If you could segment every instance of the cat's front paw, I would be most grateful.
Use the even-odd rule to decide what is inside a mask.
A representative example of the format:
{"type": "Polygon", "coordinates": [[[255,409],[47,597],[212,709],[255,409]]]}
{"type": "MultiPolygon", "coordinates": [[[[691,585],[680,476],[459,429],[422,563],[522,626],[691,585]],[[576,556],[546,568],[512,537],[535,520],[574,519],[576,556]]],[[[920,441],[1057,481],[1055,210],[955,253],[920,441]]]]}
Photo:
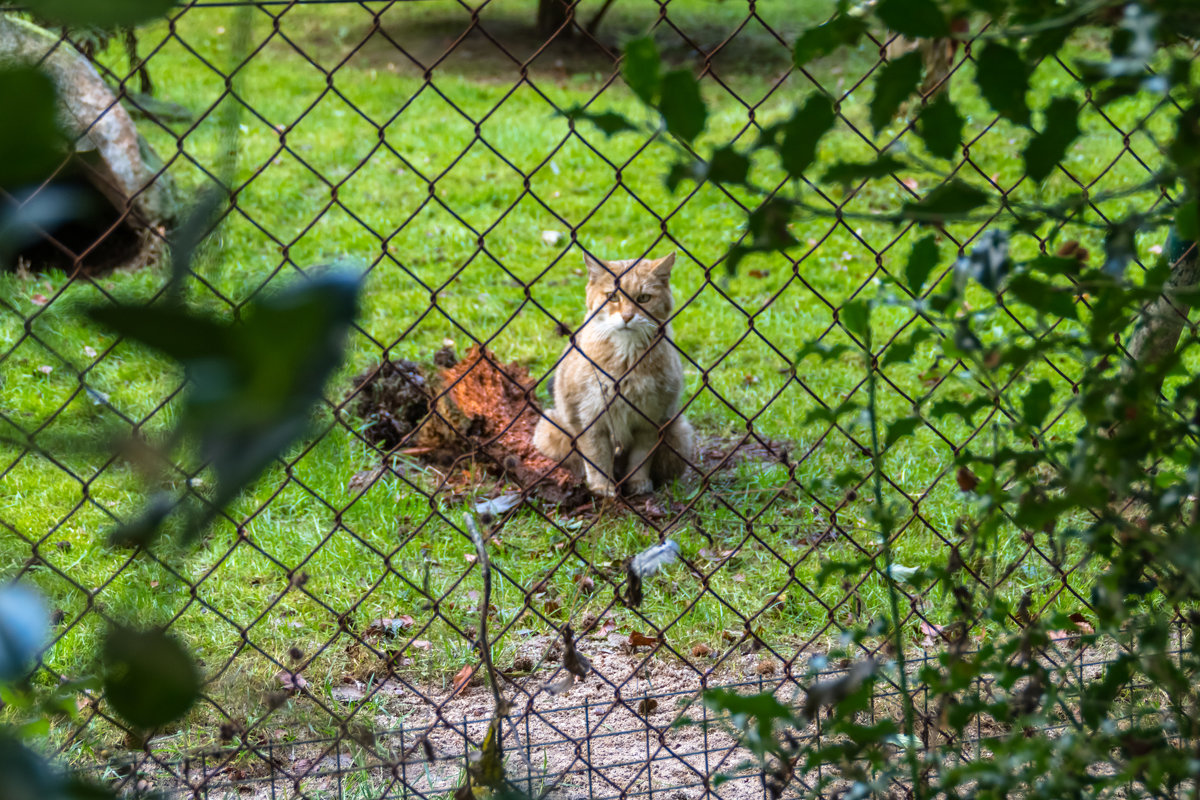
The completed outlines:
{"type": "Polygon", "coordinates": [[[616,487],[612,481],[604,480],[590,480],[587,485],[590,492],[595,495],[601,497],[615,497],[616,493],[616,487]]]}
{"type": "Polygon", "coordinates": [[[634,496],[650,494],[653,492],[653,485],[650,479],[635,480],[631,479],[625,485],[626,490],[629,495],[634,496]]]}

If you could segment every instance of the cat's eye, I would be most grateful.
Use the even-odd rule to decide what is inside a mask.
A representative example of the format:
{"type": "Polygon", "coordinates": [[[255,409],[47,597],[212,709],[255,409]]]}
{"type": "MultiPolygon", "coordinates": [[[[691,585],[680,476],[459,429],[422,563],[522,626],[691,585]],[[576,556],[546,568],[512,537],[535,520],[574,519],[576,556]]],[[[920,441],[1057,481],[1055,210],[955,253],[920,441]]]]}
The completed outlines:
{"type": "Polygon", "coordinates": [[[651,294],[642,293],[635,298],[635,302],[639,304],[644,304],[650,301],[652,298],[651,294]]]}

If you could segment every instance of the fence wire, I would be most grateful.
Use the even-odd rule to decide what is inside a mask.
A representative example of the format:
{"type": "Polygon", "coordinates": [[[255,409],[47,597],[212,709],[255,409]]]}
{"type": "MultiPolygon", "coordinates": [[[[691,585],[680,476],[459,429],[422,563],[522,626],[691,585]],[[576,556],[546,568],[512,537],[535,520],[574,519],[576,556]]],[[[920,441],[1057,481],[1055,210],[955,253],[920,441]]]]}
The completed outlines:
{"type": "MultiPolygon", "coordinates": [[[[870,617],[880,537],[861,524],[869,477],[836,495],[813,489],[817,476],[870,452],[862,432],[843,422],[788,427],[788,406],[830,409],[865,394],[864,361],[843,362],[844,376],[823,383],[796,358],[795,340],[777,341],[788,314],[823,320],[807,343],[860,343],[838,321],[841,307],[898,272],[916,229],[861,230],[872,203],[920,199],[924,188],[902,174],[886,178],[883,202],[862,186],[841,192],[810,177],[800,188],[828,213],[827,225],[802,247],[745,263],[780,278],[752,298],[721,277],[728,248],[747,234],[730,225],[723,250],[699,241],[699,229],[727,219],[691,216],[691,202],[746,215],[767,199],[704,183],[667,196],[649,185],[666,171],[658,132],[614,148],[600,131],[567,118],[574,55],[587,53],[586,109],[604,110],[624,90],[617,37],[650,31],[738,116],[735,141],[752,143],[775,106],[820,89],[831,96],[852,146],[873,154],[913,136],[911,124],[878,141],[865,130],[856,91],[905,44],[877,30],[862,64],[850,58],[819,74],[791,66],[790,43],[801,26],[787,3],[723,4],[713,23],[700,4],[620,2],[549,9],[550,31],[536,37],[533,6],[507,16],[497,4],[285,1],[186,3],[127,47],[62,30],[42,55],[83,53],[119,100],[86,125],[79,144],[111,114],[130,113],[158,152],[141,192],[173,178],[182,197],[218,185],[232,198],[207,247],[214,262],[237,250],[225,275],[200,263],[188,276],[188,299],[235,318],[264,291],[308,270],[324,236],[351,228],[373,293],[355,332],[356,376],[331,387],[314,436],[284,456],[260,490],[228,511],[205,542],[206,557],[182,563],[157,551],[107,556],[82,580],[80,560],[101,558],[81,542],[132,512],[112,480],[128,453],[76,454],[60,449],[58,431],[93,405],[135,433],[157,430],[179,405],[180,375],[159,396],[131,398],[122,365],[138,355],[118,340],[81,358],[55,329],[55,310],[75,292],[114,299],[166,266],[167,234],[131,196],[119,212],[87,229],[42,234],[23,256],[22,271],[59,267],[61,278],[30,276],[32,303],[0,298],[7,332],[0,370],[57,381],[30,413],[9,394],[3,420],[34,444],[6,454],[1,480],[21,488],[41,478],[73,487],[46,508],[0,510],[12,575],[40,582],[57,604],[55,640],[40,669],[45,681],[70,681],[80,665],[58,651],[87,649],[104,625],[130,613],[188,635],[198,624],[217,632],[200,653],[208,682],[195,725],[146,740],[115,717],[94,690],[82,696],[78,720],[55,735],[61,755],[133,792],[185,797],[437,797],[459,786],[464,753],[480,746],[491,698],[468,667],[478,665],[476,567],[470,558],[460,510],[482,502],[501,590],[492,637],[514,712],[504,734],[518,788],[570,797],[765,797],[728,733],[681,720],[709,721],[698,692],[719,685],[789,694],[842,632],[870,617]],[[717,307],[730,311],[690,340],[712,339],[704,354],[673,341],[689,381],[675,418],[693,418],[700,437],[677,490],[647,497],[588,498],[576,478],[512,445],[542,415],[563,335],[578,330],[583,249],[626,259],[674,250],[682,284],[671,319],[680,332],[717,307]],[[628,602],[620,561],[595,542],[624,536],[625,555],[669,536],[683,542],[679,572],[647,590],[660,596],[645,609],[628,602]],[[546,182],[569,150],[604,166],[603,200],[580,219],[560,211],[570,181],[546,182]],[[518,263],[492,242],[514,220],[545,219],[548,251],[541,264],[518,263]],[[590,224],[616,196],[654,236],[592,244],[590,224]],[[569,624],[594,662],[590,676],[561,697],[545,690],[563,675],[561,633],[569,624]],[[300,205],[281,216],[261,213],[276,197],[256,183],[282,162],[305,176],[300,205]],[[562,136],[528,149],[507,109],[535,97],[562,136]],[[261,530],[275,519],[285,532],[303,508],[318,508],[324,524],[288,555],[261,530]],[[313,71],[322,87],[283,118],[277,70],[313,71]],[[865,561],[861,572],[829,585],[813,579],[831,546],[865,561]],[[509,302],[467,319],[493,300],[455,298],[456,286],[481,269],[509,302]],[[386,108],[359,90],[374,74],[405,74],[412,84],[386,108]],[[496,216],[484,220],[457,180],[480,190],[516,182],[496,216]],[[129,579],[152,574],[179,590],[169,599],[129,599],[129,579]],[[375,199],[357,185],[364,179],[415,187],[406,206],[375,199]],[[206,74],[218,89],[187,85],[154,68],[169,58],[206,74]],[[351,595],[320,589],[325,574],[370,565],[351,595]],[[345,136],[315,141],[306,126],[329,112],[344,120],[345,136]],[[221,576],[248,559],[265,585],[233,587],[221,576]],[[401,419],[386,400],[413,391],[423,414],[401,419]],[[358,512],[383,496],[395,509],[386,525],[358,512]],[[470,81],[506,87],[496,103],[462,89],[470,81]],[[435,163],[416,154],[404,131],[434,140],[435,163]],[[189,100],[185,118],[150,92],[189,100]],[[325,149],[360,156],[328,170],[325,149]],[[463,79],[464,66],[487,50],[487,65],[463,79]],[[340,441],[356,458],[329,457],[329,441],[340,441]],[[370,302],[394,290],[401,302],[373,309],[370,302]],[[520,550],[535,529],[545,553],[520,550]],[[541,342],[520,324],[538,317],[541,342]],[[430,540],[455,538],[450,556],[430,540]],[[398,309],[404,318],[389,326],[378,319],[398,309]],[[523,561],[546,560],[535,578],[523,561]],[[720,632],[696,643],[699,626],[720,632]]],[[[894,550],[919,537],[929,562],[944,560],[959,541],[943,499],[954,492],[953,454],[977,439],[1002,410],[990,409],[955,431],[922,416],[926,464],[884,460],[887,492],[911,509],[892,534],[894,550]]],[[[1116,119],[1089,98],[1089,146],[1104,159],[1058,165],[1062,179],[1093,194],[1123,162],[1152,175],[1157,155],[1141,137],[1158,119],[1116,119]]],[[[1033,613],[1089,603],[1081,562],[1016,536],[1004,572],[972,576],[992,590],[1033,574],[1041,583],[1033,613]]],[[[954,168],[1004,199],[1022,192],[1022,176],[996,174],[993,155],[1012,146],[1007,122],[977,119],[954,168]]],[[[913,377],[877,372],[900,415],[944,394],[963,367],[957,363],[913,377]]],[[[905,628],[932,653],[941,627],[932,588],[901,586],[905,628]]],[[[953,90],[956,73],[973,65],[970,41],[953,51],[926,95],[953,90]]],[[[910,313],[867,355],[873,364],[926,320],[910,313]]],[[[1006,209],[984,226],[941,230],[948,249],[963,253],[1006,209]]],[[[177,462],[170,480],[203,499],[204,469],[177,462]]],[[[1081,681],[1103,660],[1066,647],[1047,656],[1077,664],[1081,681]]],[[[885,680],[871,714],[895,713],[899,687],[885,680]]],[[[1071,370],[1047,358],[1039,368],[1069,389],[1071,370]]],[[[55,178],[78,179],[81,157],[66,160],[55,178]]],[[[789,791],[805,795],[818,775],[797,774],[789,791]]],[[[1056,80],[1078,81],[1068,63],[1054,59],[1056,80]]],[[[947,746],[927,715],[925,744],[947,746]]],[[[858,645],[862,656],[887,656],[882,643],[858,645]]],[[[34,203],[38,194],[2,199],[12,208],[34,203]]],[[[972,742],[953,742],[970,759],[972,742]]],[[[1169,118],[1170,101],[1151,113],[1169,118]]]]}

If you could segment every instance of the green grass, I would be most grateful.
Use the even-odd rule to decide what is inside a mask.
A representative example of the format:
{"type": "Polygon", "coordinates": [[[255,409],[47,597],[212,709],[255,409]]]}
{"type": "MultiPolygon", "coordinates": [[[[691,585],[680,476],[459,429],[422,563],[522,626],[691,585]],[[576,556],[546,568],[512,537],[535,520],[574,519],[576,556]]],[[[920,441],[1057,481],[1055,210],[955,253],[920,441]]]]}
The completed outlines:
{"type": "MultiPolygon", "coordinates": [[[[809,342],[852,343],[832,311],[852,296],[881,297],[887,284],[877,267],[899,276],[920,230],[895,228],[870,216],[895,209],[909,194],[893,177],[874,181],[845,205],[845,222],[822,216],[796,222],[795,268],[780,254],[751,256],[732,279],[716,264],[738,234],[749,193],[688,184],[668,193],[662,179],[675,154],[668,142],[638,132],[606,137],[582,123],[575,137],[552,107],[583,103],[649,119],[601,54],[554,48],[533,62],[523,83],[519,68],[479,35],[435,67],[432,81],[378,34],[365,41],[373,18],[358,5],[290,8],[275,33],[265,12],[251,12],[253,57],[234,79],[235,92],[254,111],[238,110],[237,208],[198,258],[188,300],[227,317],[261,290],[323,263],[348,262],[369,267],[362,314],[347,363],[327,392],[336,403],[356,373],[382,356],[425,360],[448,338],[463,352],[474,341],[544,377],[561,351],[555,321],[579,322],[584,288],[578,242],[613,259],[676,250],[677,342],[688,357],[688,414],[705,436],[732,436],[748,429],[789,443],[796,470],[753,462],[715,476],[707,494],[673,532],[688,559],[704,566],[700,551],[737,550],[735,559],[703,584],[678,564],[651,581],[642,610],[612,610],[622,632],[668,626],[672,643],[720,642],[781,590],[787,601],[754,623],[783,654],[885,612],[887,586],[875,575],[852,579],[855,603],[838,580],[816,582],[822,566],[878,550],[865,486],[853,499],[828,485],[833,475],[869,464],[844,433],[804,419],[815,408],[865,396],[862,355],[797,364],[798,381],[786,373],[793,355],[809,342]],[[807,542],[828,527],[831,508],[844,535],[815,547],[807,542]],[[547,229],[564,234],[557,246],[542,241],[547,229]]],[[[105,531],[135,512],[150,490],[132,460],[113,456],[111,442],[137,428],[153,440],[176,422],[182,375],[168,361],[83,322],[78,309],[104,297],[145,298],[162,286],[165,270],[155,267],[74,281],[34,266],[32,277],[3,276],[0,340],[12,351],[0,365],[0,409],[53,456],[4,445],[0,577],[14,576],[34,554],[45,564],[24,571],[65,615],[46,664],[75,677],[93,668],[104,615],[172,627],[202,659],[212,699],[231,715],[255,719],[293,645],[306,654],[304,674],[315,688],[378,668],[338,626],[347,611],[357,633],[374,617],[412,614],[431,650],[410,652],[415,679],[444,684],[472,655],[468,640],[421,605],[420,578],[428,564],[432,593],[452,595],[440,611],[461,630],[476,618],[462,591],[480,588],[467,540],[447,526],[462,510],[444,495],[425,497],[436,477],[416,462],[404,462],[359,498],[347,490],[348,480],[378,457],[320,410],[314,439],[294,448],[199,543],[173,543],[139,556],[105,547],[105,531]],[[81,381],[107,394],[119,417],[81,392],[81,381]],[[39,310],[36,293],[55,300],[39,310]]],[[[505,665],[520,637],[605,608],[625,557],[658,539],[657,532],[625,515],[555,527],[526,511],[505,527],[497,549],[498,663],[505,665]],[[525,592],[547,576],[563,608],[525,613],[525,592]],[[575,577],[593,574],[597,594],[578,596],[575,577]]],[[[224,79],[187,48],[222,70],[230,66],[237,11],[199,8],[141,35],[160,94],[205,117],[195,127],[140,125],[186,197],[194,197],[221,168],[224,79]]],[[[712,62],[715,78],[703,82],[711,116],[700,150],[746,129],[748,99],[760,124],[780,118],[813,90],[807,77],[787,70],[789,54],[754,20],[712,62]]],[[[924,426],[885,454],[886,501],[920,498],[920,510],[893,543],[896,561],[915,566],[943,562],[955,520],[971,508],[953,481],[953,448],[924,426]]],[[[966,110],[970,161],[959,175],[976,185],[1012,187],[1022,173],[1019,151],[1030,134],[999,122],[972,93],[969,64],[952,83],[966,110]]],[[[1122,148],[1121,136],[1091,109],[1064,165],[1096,192],[1142,180],[1144,168],[1122,148]]],[[[932,389],[930,378],[946,373],[925,344],[911,363],[886,367],[878,406],[883,426],[921,406],[974,393],[962,371],[932,389]]],[[[382,29],[427,64],[467,25],[461,9],[448,3],[398,4],[380,15],[382,29]]],[[[794,190],[811,203],[841,202],[844,190],[815,181],[828,164],[871,157],[866,88],[842,100],[846,118],[821,143],[812,183],[794,190]]],[[[675,1],[670,18],[702,44],[720,42],[745,18],[744,4],[675,1]]],[[[530,1],[488,5],[480,23],[522,59],[534,51],[530,1]]],[[[1030,553],[998,590],[1073,609],[1050,566],[1030,553]]],[[[828,14],[833,3],[768,0],[756,6],[785,39],[828,14]]],[[[874,64],[878,52],[865,46],[815,65],[813,79],[844,91],[874,64]]],[[[652,25],[658,4],[628,0],[616,5],[603,35],[614,46],[652,25]]],[[[1031,106],[1082,92],[1059,63],[1045,62],[1035,72],[1031,106]]],[[[218,711],[203,703],[174,743],[183,748],[213,739],[218,711]]],[[[1060,171],[1038,188],[1026,180],[1008,195],[1014,200],[1055,199],[1076,185],[1060,171]]],[[[902,306],[887,306],[874,316],[875,341],[886,341],[914,317],[902,306]]],[[[661,26],[656,34],[669,62],[696,67],[680,38],[661,26]]],[[[117,737],[98,719],[75,744],[80,758],[117,737]]],[[[982,416],[935,421],[946,440],[961,445],[982,416]]],[[[773,186],[783,178],[779,164],[760,154],[752,172],[758,185],[773,186]]],[[[930,620],[946,622],[951,606],[936,592],[916,601],[930,620]]],[[[1028,547],[1015,534],[997,542],[996,562],[1016,562],[1028,547]]],[[[1113,121],[1129,130],[1148,107],[1131,101],[1112,108],[1113,121]]],[[[1160,157],[1145,131],[1131,135],[1131,148],[1153,168],[1160,157]]],[[[1162,110],[1147,125],[1159,142],[1169,137],[1171,115],[1162,110]]],[[[1071,388],[1043,364],[1025,376],[1054,378],[1064,401],[1071,388]]],[[[1133,195],[1100,207],[1108,215],[1148,199],[1133,195]]],[[[298,724],[329,725],[329,720],[289,707],[298,724]]],[[[868,443],[864,424],[851,415],[841,428],[868,443]]],[[[1068,414],[1050,434],[1069,438],[1078,422],[1068,414]]],[[[949,234],[968,242],[978,226],[950,225],[949,234]]],[[[902,130],[897,120],[874,139],[881,146],[902,130]]],[[[903,177],[927,189],[934,176],[916,171],[903,177]]],[[[1100,253],[1094,230],[1071,233],[1100,253]]],[[[120,72],[123,56],[115,47],[102,58],[120,72]]],[[[672,490],[683,499],[699,486],[694,479],[672,490]]],[[[188,475],[172,474],[167,487],[182,491],[188,475]]],[[[1071,46],[1081,54],[1091,45],[1085,30],[1071,46]]],[[[1027,238],[1015,246],[1027,258],[1037,247],[1027,238]]],[[[1069,578],[1085,594],[1088,570],[1069,578]]],[[[946,266],[957,252],[942,238],[946,266]]]]}

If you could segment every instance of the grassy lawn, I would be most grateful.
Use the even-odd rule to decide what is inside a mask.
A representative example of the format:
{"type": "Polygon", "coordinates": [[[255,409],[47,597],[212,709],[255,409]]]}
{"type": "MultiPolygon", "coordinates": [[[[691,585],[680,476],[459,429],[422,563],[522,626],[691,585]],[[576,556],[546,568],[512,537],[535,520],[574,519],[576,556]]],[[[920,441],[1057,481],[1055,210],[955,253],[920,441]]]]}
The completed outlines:
{"type": "MultiPolygon", "coordinates": [[[[237,208],[201,253],[188,300],[228,318],[259,291],[319,265],[342,262],[367,271],[363,311],[347,363],[327,393],[339,403],[355,374],[387,355],[425,362],[449,338],[461,353],[476,341],[544,378],[562,350],[555,323],[581,321],[584,280],[580,247],[610,259],[677,251],[675,336],[687,360],[689,416],[705,436],[729,438],[748,431],[788,443],[792,464],[749,462],[715,476],[705,495],[672,531],[687,559],[709,572],[708,554],[736,551],[704,584],[679,563],[653,580],[641,610],[611,609],[620,632],[665,628],[672,644],[726,647],[721,631],[738,631],[781,590],[787,599],[753,624],[783,656],[885,612],[886,587],[876,574],[818,583],[821,566],[877,551],[866,490],[849,497],[829,480],[852,466],[866,471],[866,427],[851,414],[838,429],[804,420],[813,409],[864,397],[864,356],[790,364],[809,342],[852,343],[834,313],[848,298],[883,296],[922,232],[872,220],[935,182],[932,172],[874,180],[844,204],[845,220],[817,216],[796,222],[794,251],[750,257],[731,279],[720,262],[742,227],[750,193],[684,183],[672,194],[662,179],[676,151],[648,132],[605,136],[582,122],[574,134],[556,109],[583,103],[649,120],[602,51],[574,45],[547,49],[523,72],[519,63],[536,51],[531,1],[490,4],[479,17],[482,29],[438,60],[470,21],[452,2],[367,4],[378,16],[351,4],[291,7],[277,19],[253,9],[249,61],[238,73],[237,208]]],[[[411,635],[432,645],[409,651],[413,679],[441,686],[476,656],[461,633],[477,616],[461,593],[481,585],[468,541],[447,524],[462,514],[454,498],[428,495],[438,476],[406,459],[359,497],[346,484],[379,457],[322,408],[312,439],[292,449],[199,543],[168,543],[149,556],[106,548],[105,531],[135,512],[148,492],[139,470],[110,443],[137,428],[152,439],[171,427],[177,414],[181,374],[157,355],[81,322],[79,309],[104,297],[146,298],[163,285],[164,272],[154,267],[72,282],[34,266],[31,276],[3,275],[0,339],[11,352],[0,365],[0,408],[54,457],[2,445],[0,579],[16,575],[34,553],[45,565],[25,571],[64,613],[47,666],[72,677],[90,669],[104,621],[88,604],[115,618],[170,625],[202,658],[214,702],[227,714],[255,719],[292,647],[303,652],[304,675],[315,688],[369,673],[379,662],[354,651],[338,615],[358,634],[376,617],[413,616],[411,635]],[[432,592],[459,598],[433,614],[418,591],[427,570],[432,592]],[[82,383],[106,394],[116,414],[84,393],[82,383]],[[81,436],[92,448],[67,448],[81,436]]],[[[658,532],[624,514],[569,521],[543,509],[558,525],[527,509],[506,525],[492,559],[499,570],[496,661],[509,664],[519,638],[608,608],[623,559],[658,539],[658,532]],[[550,589],[525,611],[526,592],[547,577],[550,589]],[[576,590],[586,574],[600,587],[592,596],[576,590]]],[[[761,0],[758,13],[713,60],[704,88],[711,115],[699,148],[737,136],[749,147],[760,125],[783,117],[820,83],[841,96],[875,65],[875,47],[835,54],[805,74],[789,70],[791,56],[762,22],[790,42],[802,27],[827,17],[835,3],[761,0]]],[[[197,8],[141,34],[161,98],[185,105],[202,122],[140,126],[186,197],[194,197],[221,168],[224,77],[233,57],[238,10],[197,8]]],[[[896,561],[913,567],[944,561],[955,520],[971,508],[953,480],[953,453],[987,417],[941,420],[896,443],[886,454],[887,500],[920,505],[894,543],[896,561]]],[[[1058,197],[1078,184],[1061,170],[1038,187],[1023,179],[1020,150],[1030,134],[995,119],[973,92],[968,63],[951,84],[969,112],[962,179],[1015,201],[1058,197]]],[[[1131,144],[1093,109],[1063,166],[1093,193],[1143,180],[1160,157],[1148,133],[1133,128],[1149,109],[1129,102],[1109,109],[1131,144]]],[[[885,367],[879,408],[882,425],[942,400],[974,396],[970,376],[934,359],[927,344],[911,362],[885,367]]],[[[871,157],[868,89],[841,98],[844,120],[823,140],[809,181],[784,189],[831,210],[848,192],[818,178],[834,162],[871,157]]],[[[996,568],[1014,566],[997,591],[1072,610],[1077,603],[1051,568],[1014,533],[996,543],[996,568]]],[[[744,3],[675,0],[668,19],[704,47],[723,41],[746,19],[744,3]]],[[[610,49],[654,25],[658,3],[621,0],[600,32],[610,49]]],[[[1029,104],[1040,111],[1056,95],[1084,96],[1063,65],[1049,60],[1036,68],[1029,104]]],[[[203,703],[176,740],[181,747],[214,739],[218,708],[203,703]]],[[[894,304],[873,317],[878,343],[925,323],[894,304]]],[[[655,29],[666,60],[685,68],[703,66],[669,25],[655,29]]],[[[940,243],[945,268],[978,233],[977,225],[950,225],[940,243]]],[[[951,606],[940,594],[912,591],[913,603],[933,622],[946,622],[951,606]]],[[[115,729],[97,719],[77,745],[80,758],[113,739],[115,729]]],[[[1014,382],[1014,402],[1030,380],[1051,376],[1065,402],[1070,384],[1044,363],[1014,382]]],[[[780,165],[760,155],[752,171],[756,184],[773,188],[784,179],[780,165]]],[[[1087,210],[1084,219],[1151,201],[1136,194],[1087,210]]],[[[1146,126],[1157,142],[1169,138],[1172,116],[1163,109],[1146,126]]],[[[169,488],[202,487],[209,474],[179,474],[169,488]]],[[[1066,235],[1101,253],[1094,230],[1080,228],[1066,235]]],[[[1049,434],[1070,438],[1079,421],[1068,413],[1049,434]]],[[[701,487],[695,476],[670,490],[682,501],[701,487]]],[[[903,130],[899,119],[873,139],[880,148],[903,130]]],[[[1083,596],[1094,566],[1068,578],[1083,596]]],[[[901,142],[943,169],[910,133],[901,142]]],[[[1038,243],[1029,237],[1015,243],[1019,256],[1035,254],[1038,243]]],[[[101,57],[120,72],[124,55],[115,47],[101,57]]],[[[327,725],[292,707],[297,724],[327,725]]],[[[1082,31],[1071,46],[1085,54],[1090,33],[1082,31]]],[[[1144,258],[1161,233],[1139,242],[1144,258]]]]}

